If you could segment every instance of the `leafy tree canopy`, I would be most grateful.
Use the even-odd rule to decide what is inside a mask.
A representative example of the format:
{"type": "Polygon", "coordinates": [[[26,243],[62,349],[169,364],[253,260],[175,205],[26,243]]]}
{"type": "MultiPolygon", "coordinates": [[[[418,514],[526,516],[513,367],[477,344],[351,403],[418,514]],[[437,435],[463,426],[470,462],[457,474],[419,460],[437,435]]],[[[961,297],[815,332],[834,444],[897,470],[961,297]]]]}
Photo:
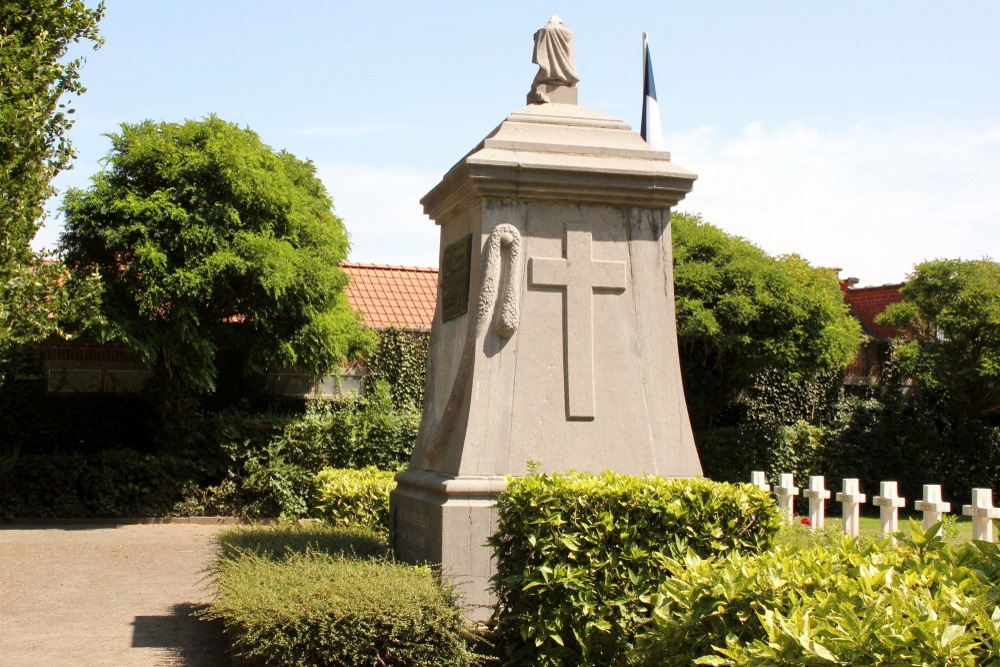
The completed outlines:
{"type": "Polygon", "coordinates": [[[247,377],[260,377],[273,364],[298,365],[321,375],[372,344],[373,336],[362,329],[343,292],[349,278],[339,267],[349,248],[348,238],[341,220],[332,213],[332,203],[312,164],[264,145],[255,133],[211,116],[200,122],[122,124],[120,133],[109,135],[112,143],[105,170],[95,176],[89,190],[70,189],[63,202],[66,224],[62,242],[67,264],[74,269],[99,272],[104,282],[103,310],[109,323],[161,376],[166,383],[191,395],[213,390],[221,379],[241,384],[247,377]]]}
{"type": "Polygon", "coordinates": [[[81,0],[4,0],[0,14],[0,160],[0,257],[25,259],[29,252],[28,245],[41,223],[44,202],[51,193],[50,180],[68,165],[74,154],[66,133],[71,126],[73,110],[63,98],[66,93],[79,94],[85,90],[78,77],[83,58],[65,61],[70,46],[82,40],[93,42],[95,49],[102,44],[97,25],[104,13],[103,2],[94,9],[87,9],[81,0]]]}
{"type": "Polygon", "coordinates": [[[766,369],[779,369],[793,380],[841,370],[850,362],[860,341],[860,324],[849,314],[834,271],[812,267],[797,255],[773,258],[744,239],[729,235],[701,219],[698,215],[676,213],[672,215],[677,320],[682,370],[691,418],[696,428],[704,428],[766,369]]]}
{"type": "Polygon", "coordinates": [[[983,417],[1000,415],[1000,263],[987,259],[974,260],[940,259],[918,264],[901,290],[905,301],[890,305],[876,320],[880,323],[895,326],[903,338],[895,353],[903,370],[925,387],[944,390],[961,417],[983,417]]]}
{"type": "Polygon", "coordinates": [[[73,294],[81,290],[93,296],[96,283],[82,279],[68,288],[64,270],[58,263],[46,261],[31,252],[29,244],[43,221],[43,204],[52,192],[51,179],[60,171],[68,167],[74,153],[65,134],[72,124],[72,112],[63,95],[83,93],[78,74],[83,59],[65,60],[72,43],[91,41],[96,49],[102,43],[97,26],[103,14],[103,3],[89,10],[78,0],[4,0],[0,5],[0,383],[16,365],[19,349],[55,333],[65,332],[60,321],[77,317],[73,294]]]}

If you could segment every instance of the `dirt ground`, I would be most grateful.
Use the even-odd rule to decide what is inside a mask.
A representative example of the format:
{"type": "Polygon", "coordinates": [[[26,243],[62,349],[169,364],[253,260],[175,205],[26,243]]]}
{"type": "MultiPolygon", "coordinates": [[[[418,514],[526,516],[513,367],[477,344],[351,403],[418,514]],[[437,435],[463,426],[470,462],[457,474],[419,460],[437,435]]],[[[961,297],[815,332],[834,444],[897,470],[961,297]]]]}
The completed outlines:
{"type": "Polygon", "coordinates": [[[222,526],[179,524],[153,525],[69,524],[52,525],[0,524],[0,665],[22,667],[46,666],[168,666],[203,667],[229,665],[220,624],[196,619],[191,614],[210,599],[206,569],[213,561],[216,550],[213,537],[222,526]]]}

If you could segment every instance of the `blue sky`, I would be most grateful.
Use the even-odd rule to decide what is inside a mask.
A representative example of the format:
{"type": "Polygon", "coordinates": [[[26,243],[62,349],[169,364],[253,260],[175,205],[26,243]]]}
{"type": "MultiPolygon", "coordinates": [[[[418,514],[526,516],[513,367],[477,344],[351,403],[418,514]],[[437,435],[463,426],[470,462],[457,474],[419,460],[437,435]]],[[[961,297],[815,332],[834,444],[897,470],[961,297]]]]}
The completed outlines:
{"type": "MultiPolygon", "coordinates": [[[[522,106],[536,68],[531,63],[532,33],[557,12],[575,34],[581,104],[638,125],[641,99],[641,33],[649,32],[666,145],[675,162],[699,174],[694,190],[678,209],[693,212],[775,254],[798,253],[816,265],[839,267],[866,285],[901,281],[916,262],[937,257],[1000,257],[1000,4],[994,1],[758,2],[477,2],[367,3],[308,0],[107,0],[103,49],[89,53],[81,76],[89,91],[76,101],[77,121],[71,135],[79,154],[74,169],[59,176],[56,187],[85,187],[111,145],[105,136],[123,122],[200,118],[212,113],[255,130],[268,145],[314,161],[351,235],[355,261],[431,266],[437,262],[438,231],[417,203],[451,166],[510,113],[522,106]]],[[[36,239],[36,246],[54,246],[61,226],[56,213],[36,239]]]]}

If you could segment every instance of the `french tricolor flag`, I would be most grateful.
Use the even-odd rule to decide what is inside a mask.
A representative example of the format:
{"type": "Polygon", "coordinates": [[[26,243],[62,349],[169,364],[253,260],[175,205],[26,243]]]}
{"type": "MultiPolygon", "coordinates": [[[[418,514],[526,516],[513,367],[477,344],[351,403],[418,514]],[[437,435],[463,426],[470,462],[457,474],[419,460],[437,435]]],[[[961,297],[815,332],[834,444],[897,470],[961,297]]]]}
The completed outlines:
{"type": "Polygon", "coordinates": [[[663,141],[660,117],[653,74],[653,70],[649,51],[647,34],[643,32],[644,76],[644,92],[640,134],[650,147],[659,151],[665,150],[663,141]]]}

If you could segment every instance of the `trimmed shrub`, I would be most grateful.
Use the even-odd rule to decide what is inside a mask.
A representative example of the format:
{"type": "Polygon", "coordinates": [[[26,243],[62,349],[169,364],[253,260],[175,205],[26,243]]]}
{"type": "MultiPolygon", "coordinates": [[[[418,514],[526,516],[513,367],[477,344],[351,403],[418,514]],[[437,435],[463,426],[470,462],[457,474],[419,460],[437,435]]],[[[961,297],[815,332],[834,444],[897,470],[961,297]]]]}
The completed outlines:
{"type": "Polygon", "coordinates": [[[386,543],[377,534],[360,530],[317,526],[297,530],[303,534],[294,538],[295,549],[280,549],[282,540],[289,538],[289,529],[256,528],[227,531],[219,536],[224,549],[215,571],[216,599],[202,616],[224,621],[234,657],[254,664],[310,666],[365,666],[369,665],[460,666],[475,664],[475,656],[467,647],[471,637],[450,593],[439,585],[430,571],[381,559],[365,560],[352,553],[359,544],[386,543]]]}
{"type": "Polygon", "coordinates": [[[503,647],[508,665],[610,665],[622,663],[639,627],[648,620],[652,606],[645,600],[670,573],[668,566],[690,551],[703,557],[733,551],[756,552],[771,546],[781,523],[771,496],[753,487],[693,479],[670,480],[654,477],[637,477],[606,472],[600,475],[580,474],[529,475],[508,480],[508,489],[498,500],[499,528],[490,541],[496,555],[497,571],[492,584],[499,600],[494,621],[497,645],[503,647]]]}
{"type": "Polygon", "coordinates": [[[845,537],[836,542],[805,549],[781,546],[762,554],[733,554],[719,558],[702,559],[693,555],[667,563],[676,575],[663,583],[651,598],[654,608],[652,620],[639,634],[631,662],[640,665],[964,665],[995,664],[1000,657],[1000,612],[997,607],[1000,578],[1000,549],[994,544],[967,542],[949,546],[934,529],[926,534],[913,522],[911,537],[895,547],[886,541],[865,543],[845,537]]]}
{"type": "Polygon", "coordinates": [[[393,472],[385,471],[369,466],[360,470],[325,468],[316,477],[316,484],[318,488],[318,501],[317,508],[321,516],[333,526],[358,526],[376,530],[388,530],[389,495],[396,485],[393,472]]]}

